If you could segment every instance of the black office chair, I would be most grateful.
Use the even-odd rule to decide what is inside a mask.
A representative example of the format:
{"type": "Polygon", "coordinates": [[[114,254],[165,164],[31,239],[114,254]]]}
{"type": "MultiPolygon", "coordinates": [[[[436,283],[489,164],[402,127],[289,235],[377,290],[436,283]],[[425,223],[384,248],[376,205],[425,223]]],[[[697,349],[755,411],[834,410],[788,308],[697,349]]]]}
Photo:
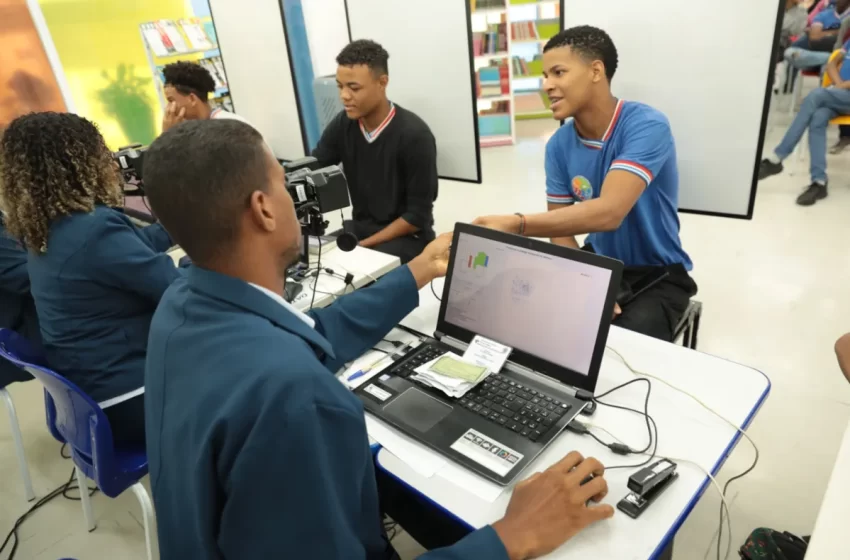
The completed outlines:
{"type": "Polygon", "coordinates": [[[697,345],[698,333],[702,309],[702,303],[695,300],[691,300],[686,311],[678,323],[674,332],[674,342],[678,342],[681,337],[684,346],[693,350],[697,350],[697,345]]]}

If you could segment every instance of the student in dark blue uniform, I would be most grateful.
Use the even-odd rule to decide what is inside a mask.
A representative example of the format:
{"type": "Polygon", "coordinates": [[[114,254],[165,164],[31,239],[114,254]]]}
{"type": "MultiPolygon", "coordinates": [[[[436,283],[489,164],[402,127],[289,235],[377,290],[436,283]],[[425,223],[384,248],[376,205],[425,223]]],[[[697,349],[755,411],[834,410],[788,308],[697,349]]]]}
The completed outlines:
{"type": "MultiPolygon", "coordinates": [[[[40,336],[34,303],[30,294],[30,282],[27,267],[27,253],[19,243],[7,234],[2,214],[0,211],[0,328],[11,329],[26,337],[33,343],[39,344],[40,336]]],[[[32,376],[5,360],[0,360],[0,389],[13,382],[31,380],[32,376]]]]}
{"type": "Polygon", "coordinates": [[[618,64],[617,51],[610,37],[602,30],[587,25],[561,31],[544,46],[544,87],[550,99],[554,119],[566,121],[547,143],[545,160],[548,212],[534,215],[491,216],[477,219],[477,224],[535,237],[552,237],[553,243],[578,248],[575,235],[588,234],[587,249],[622,261],[625,265],[623,293],[649,285],[655,278],[664,278],[622,308],[614,324],[668,341],[698,287],[688,274],[693,264],[682,246],[679,235],[678,203],[679,181],[675,144],[668,120],[661,112],[644,104],[615,98],[609,88],[618,64]]]}
{"type": "MultiPolygon", "coordinates": [[[[368,443],[362,405],[332,373],[374,345],[418,305],[418,289],[446,272],[450,237],[440,236],[408,264],[388,274],[373,286],[342,297],[328,308],[303,314],[286,303],[282,296],[286,268],[298,259],[301,234],[282,169],[255,129],[236,121],[197,121],[174,127],[155,141],[146,155],[145,180],[152,208],[195,265],[165,293],[151,325],[146,372],[147,441],[162,560],[183,559],[274,558],[372,560],[397,558],[382,528],[373,462],[368,443]]],[[[614,515],[611,506],[586,506],[587,500],[603,498],[607,490],[601,463],[574,453],[516,488],[504,519],[473,533],[451,547],[426,554],[427,559],[527,559],[547,553],[591,523],[614,515]],[[589,472],[600,476],[581,487],[589,472]]]]}
{"type": "Polygon", "coordinates": [[[5,131],[0,148],[3,164],[0,196],[5,200],[7,229],[28,249],[28,269],[46,354],[51,367],[77,385],[104,408],[116,441],[144,443],[144,362],[150,321],[163,292],[179,274],[170,257],[163,252],[173,244],[162,226],[136,227],[126,215],[115,209],[122,201],[120,174],[102,137],[93,123],[73,114],[33,113],[14,120],[5,131]]]}

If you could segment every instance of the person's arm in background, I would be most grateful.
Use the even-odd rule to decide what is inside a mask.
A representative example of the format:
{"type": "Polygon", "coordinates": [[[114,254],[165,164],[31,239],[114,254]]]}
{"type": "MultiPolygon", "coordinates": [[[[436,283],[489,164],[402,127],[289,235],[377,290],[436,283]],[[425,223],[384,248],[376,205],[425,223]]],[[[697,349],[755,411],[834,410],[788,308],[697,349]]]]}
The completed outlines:
{"type": "Polygon", "coordinates": [[[164,252],[156,250],[144,240],[139,237],[137,228],[126,221],[124,216],[117,212],[107,214],[102,222],[91,231],[92,238],[89,242],[91,246],[89,266],[98,271],[103,280],[126,290],[137,294],[157,304],[165,291],[180,274],[171,257],[164,252]]]}
{"type": "Polygon", "coordinates": [[[311,155],[316,158],[321,166],[337,165],[341,163],[342,156],[340,148],[340,144],[342,140],[342,136],[345,132],[342,119],[348,119],[343,111],[333,119],[327,125],[317,145],[313,150],[311,155]]]}
{"type": "Polygon", "coordinates": [[[835,345],[835,350],[840,369],[850,383],[850,333],[848,333],[839,338],[835,345]]]}
{"type": "Polygon", "coordinates": [[[406,211],[398,218],[381,230],[361,241],[360,245],[367,248],[376,246],[396,238],[411,235],[430,226],[433,216],[433,205],[438,187],[437,158],[436,143],[433,134],[429,132],[409,140],[406,146],[400,147],[406,200],[406,211]]]}
{"type": "MultiPolygon", "coordinates": [[[[363,511],[363,481],[375,478],[363,415],[312,400],[296,408],[270,405],[261,409],[245,440],[233,444],[235,450],[221,452],[221,462],[233,464],[226,472],[227,495],[219,525],[218,544],[224,558],[272,558],[284,551],[292,558],[342,558],[357,560],[366,558],[368,548],[388,546],[382,537],[379,512],[363,511]]],[[[612,506],[585,506],[589,499],[601,500],[608,492],[601,463],[572,453],[559,463],[515,486],[504,519],[474,532],[452,546],[427,552],[418,560],[525,560],[546,554],[594,522],[612,517],[612,506]],[[582,487],[581,482],[592,473],[596,477],[582,487]]]]}
{"type": "Polygon", "coordinates": [[[159,222],[145,227],[140,227],[136,226],[138,231],[143,238],[149,242],[152,249],[158,252],[164,252],[171,248],[174,244],[170,236],[163,226],[159,222]]]}
{"type": "Polygon", "coordinates": [[[315,328],[330,342],[335,354],[335,359],[323,358],[323,364],[331,371],[335,371],[347,362],[354,360],[385,337],[399,322],[419,305],[419,290],[435,278],[445,276],[452,234],[443,234],[429,244],[423,252],[409,263],[384,276],[374,285],[343,296],[326,308],[307,312],[316,322],[315,328]]]}
{"type": "MultiPolygon", "coordinates": [[[[656,119],[629,128],[622,153],[611,165],[605,177],[599,197],[549,212],[526,216],[525,235],[529,237],[560,237],[617,230],[645,189],[652,181],[674,150],[673,136],[667,119],[656,119]]],[[[521,222],[519,216],[486,216],[477,219],[472,223],[512,233],[518,233],[521,222]]]]}
{"type": "MultiPolygon", "coordinates": [[[[565,162],[558,152],[559,143],[554,135],[547,144],[544,164],[546,179],[547,211],[553,211],[574,204],[575,202],[570,186],[570,178],[565,162]]],[[[579,249],[579,245],[574,236],[552,237],[551,242],[558,245],[579,249]]]]}

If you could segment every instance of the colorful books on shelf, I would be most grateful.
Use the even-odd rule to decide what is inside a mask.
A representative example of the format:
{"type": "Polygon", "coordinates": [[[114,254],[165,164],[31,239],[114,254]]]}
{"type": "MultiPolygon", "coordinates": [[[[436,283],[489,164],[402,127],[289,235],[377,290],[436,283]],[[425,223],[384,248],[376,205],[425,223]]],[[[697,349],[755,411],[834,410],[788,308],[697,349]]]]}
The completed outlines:
{"type": "Polygon", "coordinates": [[[507,51],[507,38],[506,34],[507,24],[504,23],[489,24],[486,32],[478,32],[473,34],[473,51],[475,56],[507,51]]]}
{"type": "Polygon", "coordinates": [[[503,62],[500,64],[495,64],[480,68],[477,72],[477,94],[479,98],[496,97],[510,94],[510,85],[509,70],[507,65],[503,62]]]}
{"type": "Polygon", "coordinates": [[[534,40],[539,39],[536,28],[533,21],[523,21],[519,22],[511,22],[511,39],[517,41],[534,40]]]}
{"type": "Polygon", "coordinates": [[[529,61],[521,57],[516,56],[512,58],[512,65],[514,78],[538,77],[542,77],[543,69],[543,64],[541,56],[537,55],[534,59],[529,61]]]}
{"type": "Polygon", "coordinates": [[[506,9],[506,0],[470,0],[471,9],[472,11],[486,9],[506,9]]]}

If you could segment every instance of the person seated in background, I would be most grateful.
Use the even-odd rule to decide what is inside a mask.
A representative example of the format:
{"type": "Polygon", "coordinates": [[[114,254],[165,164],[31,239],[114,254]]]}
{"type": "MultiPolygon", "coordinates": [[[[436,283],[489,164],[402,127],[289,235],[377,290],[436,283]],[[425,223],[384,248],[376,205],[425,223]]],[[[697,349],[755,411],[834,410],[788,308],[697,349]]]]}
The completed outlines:
{"type": "Polygon", "coordinates": [[[850,14],[850,0],[836,0],[835,4],[829,6],[822,10],[814,19],[810,28],[785,50],[784,57],[787,62],[798,69],[819,68],[827,62],[835,44],[842,23],[850,14]]]}
{"type": "MultiPolygon", "coordinates": [[[[26,337],[29,341],[38,346],[41,340],[34,302],[30,294],[30,282],[27,267],[27,254],[23,247],[6,232],[2,211],[0,209],[0,328],[12,330],[26,337]]],[[[33,376],[5,360],[0,359],[0,389],[13,382],[30,380],[33,376]]]]}
{"type": "Polygon", "coordinates": [[[786,48],[790,46],[792,42],[792,38],[796,37],[805,31],[807,24],[808,12],[803,4],[803,0],[785,0],[785,8],[780,35],[780,48],[783,53],[786,48]]]}
{"type": "Polygon", "coordinates": [[[227,111],[221,107],[213,108],[210,104],[210,96],[216,91],[215,80],[207,69],[197,63],[184,61],[180,61],[166,65],[163,69],[165,97],[168,103],[161,128],[165,131],[178,124],[187,120],[228,119],[238,120],[247,123],[247,120],[236,114],[227,111]]]}
{"type": "MultiPolygon", "coordinates": [[[[850,145],[850,125],[839,125],[839,140],[830,148],[829,153],[835,155],[839,154],[850,145]]],[[[850,37],[850,16],[843,21],[836,38],[836,42],[834,46],[833,51],[841,50],[843,48],[844,38],[846,37],[850,37]]]]}
{"type": "Polygon", "coordinates": [[[121,178],[112,155],[94,124],[74,114],[34,113],[13,120],[0,140],[0,196],[5,202],[7,230],[28,249],[28,269],[44,346],[50,367],[77,385],[104,409],[117,442],[144,443],[144,364],[150,320],[163,292],[180,274],[166,251],[174,244],[160,224],[138,229],[117,207],[122,201],[121,178]]]}
{"type": "MultiPolygon", "coordinates": [[[[146,155],[145,180],[153,210],[195,263],[187,277],[174,283],[165,293],[151,325],[146,372],[148,453],[162,560],[190,558],[276,558],[291,558],[389,560],[397,557],[383,530],[374,469],[361,402],[333,375],[336,370],[373,346],[419,304],[419,289],[446,273],[451,235],[438,236],[421,254],[367,288],[338,298],[330,307],[304,314],[287,304],[282,296],[286,268],[299,259],[301,233],[282,169],[255,130],[237,122],[197,122],[183,125],[158,137],[146,155]]],[[[549,552],[591,523],[613,516],[611,505],[587,506],[587,499],[601,500],[608,491],[600,462],[572,453],[548,470],[516,485],[505,518],[473,533],[451,547],[423,555],[430,560],[472,558],[496,560],[533,558],[549,552]],[[597,477],[583,486],[581,482],[592,472],[597,477]]]]}
{"type": "Polygon", "coordinates": [[[850,114],[850,64],[845,63],[850,40],[844,46],[840,56],[834,58],[827,64],[826,71],[832,83],[829,87],[819,87],[808,94],[804,100],[799,111],[778,146],[759,164],[759,180],[781,173],[784,168],[782,161],[791,155],[807,130],[810,156],[810,169],[811,183],[797,199],[797,205],[809,206],[828,196],[828,185],[826,151],[826,135],[829,121],[837,116],[850,114]]]}
{"type": "Polygon", "coordinates": [[[474,221],[480,225],[533,237],[551,237],[553,243],[579,249],[575,236],[589,233],[586,249],[621,261],[626,265],[619,303],[627,302],[613,322],[619,326],[671,342],[676,326],[698,288],[688,273],[693,266],[680,241],[678,214],[679,178],[674,140],[668,120],[661,112],[644,104],[615,98],[611,92],[611,81],[619,64],[615,44],[605,31],[588,25],[561,31],[543,47],[544,88],[550,100],[553,117],[557,120],[571,119],[558,129],[547,144],[545,158],[548,212],[533,215],[487,216],[474,221]],[[640,291],[640,285],[647,289],[632,299],[628,292],[640,291]]]}
{"type": "Polygon", "coordinates": [[[342,164],[349,187],[352,205],[352,220],[344,224],[345,230],[357,236],[361,246],[398,256],[404,264],[417,255],[434,237],[433,205],[438,191],[436,141],[427,124],[415,114],[388,100],[386,89],[388,84],[388,53],[377,43],[367,40],[358,40],[347,45],[338,56],[337,82],[344,109],[329,123],[312,155],[323,165],[342,164]]]}

